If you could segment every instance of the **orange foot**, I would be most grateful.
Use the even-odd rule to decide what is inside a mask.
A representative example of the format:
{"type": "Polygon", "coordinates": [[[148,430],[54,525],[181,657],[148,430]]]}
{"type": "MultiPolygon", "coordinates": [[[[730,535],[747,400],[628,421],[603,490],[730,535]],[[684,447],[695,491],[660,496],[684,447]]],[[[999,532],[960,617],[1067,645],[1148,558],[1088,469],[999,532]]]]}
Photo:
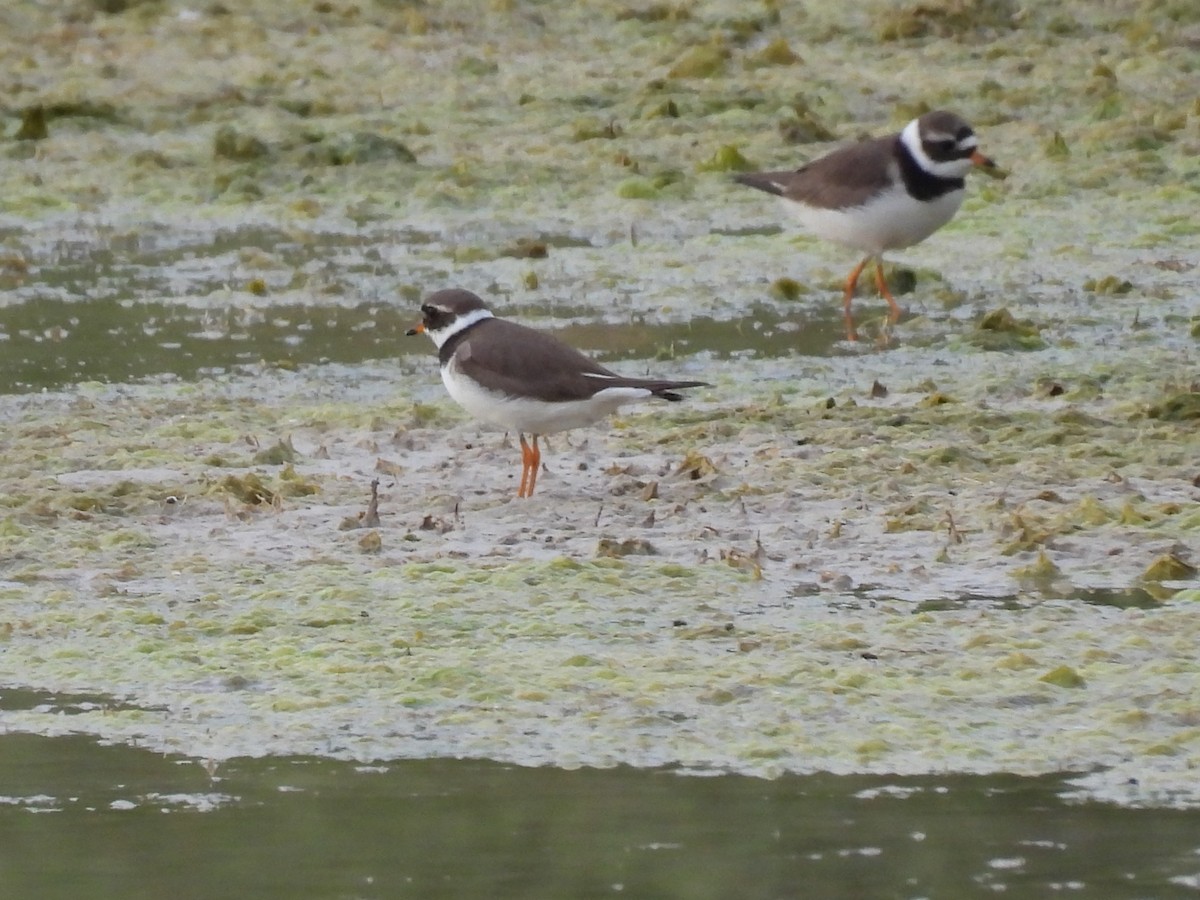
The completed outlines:
{"type": "Polygon", "coordinates": [[[844,285],[844,317],[848,340],[857,342],[858,338],[851,311],[851,304],[856,288],[857,282],[868,262],[874,259],[875,263],[875,277],[876,285],[882,297],[886,300],[890,307],[889,322],[893,324],[897,322],[902,314],[902,309],[897,303],[888,286],[883,273],[881,257],[865,257],[849,274],[844,285]]]}
{"type": "Polygon", "coordinates": [[[538,445],[538,435],[532,435],[532,445],[526,442],[524,434],[520,434],[519,439],[522,451],[522,475],[517,498],[527,498],[533,495],[540,466],[540,449],[538,445]]]}
{"type": "Polygon", "coordinates": [[[902,314],[902,310],[896,301],[888,287],[882,268],[882,258],[876,258],[875,273],[877,287],[880,293],[888,303],[890,308],[889,320],[893,325],[899,320],[902,314]]]}

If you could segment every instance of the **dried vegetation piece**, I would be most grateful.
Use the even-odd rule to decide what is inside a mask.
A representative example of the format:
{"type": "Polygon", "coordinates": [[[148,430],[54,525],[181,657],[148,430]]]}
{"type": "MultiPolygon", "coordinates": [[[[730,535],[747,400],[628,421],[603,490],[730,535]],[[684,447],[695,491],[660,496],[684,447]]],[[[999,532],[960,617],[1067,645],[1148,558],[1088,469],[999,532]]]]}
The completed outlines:
{"type": "Polygon", "coordinates": [[[261,449],[254,454],[252,461],[254,465],[281,465],[295,462],[297,455],[290,437],[279,440],[273,446],[261,449]]]}
{"type": "Polygon", "coordinates": [[[964,38],[988,30],[1005,32],[1014,28],[1019,19],[1019,6],[1012,0],[925,0],[898,8],[886,7],[878,24],[878,37],[884,41],[891,41],[930,37],[947,38],[964,38]]]}
{"type": "Polygon", "coordinates": [[[885,263],[884,268],[885,279],[889,288],[893,294],[902,295],[914,292],[918,281],[917,272],[912,268],[892,263],[885,263]]]}
{"type": "Polygon", "coordinates": [[[988,312],[982,317],[973,331],[966,336],[968,341],[983,350],[996,351],[1011,351],[1016,350],[1031,351],[1044,349],[1046,345],[1040,334],[1040,329],[1032,320],[1016,318],[1007,307],[988,312]]]}
{"type": "Polygon", "coordinates": [[[729,172],[733,171],[742,172],[753,171],[759,167],[743,155],[737,146],[732,144],[722,146],[710,157],[697,165],[697,171],[706,172],[729,172]]]}
{"type": "Polygon", "coordinates": [[[1050,159],[1056,159],[1060,160],[1069,158],[1070,151],[1066,141],[1060,131],[1055,131],[1052,137],[1045,144],[1043,150],[1046,157],[1050,159]]]}
{"type": "Polygon", "coordinates": [[[705,44],[689,48],[678,58],[668,71],[667,77],[673,79],[703,79],[722,74],[730,55],[729,50],[720,44],[705,44]]]}
{"type": "Polygon", "coordinates": [[[49,134],[44,107],[36,105],[21,112],[21,123],[13,138],[17,140],[27,140],[34,141],[48,138],[49,134]]]}
{"type": "Polygon", "coordinates": [[[1111,274],[1098,278],[1090,278],[1085,280],[1082,286],[1085,291],[1104,296],[1116,296],[1128,294],[1134,289],[1131,282],[1111,274]]]}
{"type": "Polygon", "coordinates": [[[231,126],[226,125],[219,128],[214,138],[214,156],[218,158],[227,159],[235,161],[250,161],[264,158],[269,155],[269,149],[266,143],[256,137],[240,132],[231,126]]]}
{"type": "Polygon", "coordinates": [[[454,530],[454,524],[446,519],[429,514],[426,514],[418,527],[419,530],[426,531],[431,531],[437,534],[444,534],[454,530]]]}
{"type": "Polygon", "coordinates": [[[577,142],[582,142],[599,139],[604,140],[614,140],[623,134],[622,128],[612,119],[603,120],[595,118],[584,118],[576,121],[572,129],[572,141],[577,142]]]}
{"type": "Polygon", "coordinates": [[[370,496],[366,510],[354,517],[346,517],[339,525],[339,530],[349,530],[359,528],[376,528],[380,526],[381,522],[378,511],[379,499],[378,492],[379,480],[374,478],[370,484],[370,496]]]}
{"type": "Polygon", "coordinates": [[[619,10],[616,14],[617,21],[628,21],[632,20],[647,23],[672,22],[684,22],[692,19],[692,14],[688,6],[683,4],[653,3],[646,6],[638,7],[625,7],[619,10]]]}
{"type": "Polygon", "coordinates": [[[623,199],[636,199],[651,200],[661,198],[665,189],[684,181],[684,174],[678,170],[668,169],[646,176],[636,176],[623,181],[616,187],[616,194],[623,199]]]}
{"type": "Polygon", "coordinates": [[[732,568],[745,572],[750,575],[753,580],[761,580],[763,576],[761,562],[764,555],[760,544],[752,553],[733,548],[720,551],[720,559],[732,568]]]}
{"type": "Polygon", "coordinates": [[[318,482],[306,478],[296,471],[293,465],[289,463],[279,473],[280,484],[278,493],[283,496],[293,497],[308,496],[319,493],[320,487],[318,482]]]}
{"type": "Polygon", "coordinates": [[[500,256],[506,257],[530,259],[539,259],[548,257],[549,247],[545,240],[523,237],[517,239],[514,243],[500,250],[500,256]]]}
{"type": "Polygon", "coordinates": [[[1171,394],[1149,407],[1146,415],[1150,418],[1168,422],[1186,422],[1200,420],[1200,391],[1189,390],[1171,394]]]}
{"type": "Polygon", "coordinates": [[[665,118],[679,118],[681,114],[679,107],[674,99],[668,99],[647,105],[640,113],[640,118],[644,119],[665,118]]]}
{"type": "Polygon", "coordinates": [[[279,498],[277,493],[266,486],[258,474],[251,472],[241,476],[232,474],[225,476],[218,484],[218,488],[243,503],[250,505],[273,505],[279,498]]]}
{"type": "Polygon", "coordinates": [[[1196,576],[1198,572],[1197,568],[1173,553],[1167,553],[1159,556],[1150,564],[1142,575],[1142,579],[1146,581],[1172,581],[1188,579],[1196,576]]]}
{"type": "Polygon", "coordinates": [[[757,52],[747,57],[745,61],[745,68],[752,69],[777,66],[789,66],[801,63],[802,59],[789,45],[783,37],[777,37],[757,52]]]}
{"type": "Polygon", "coordinates": [[[1037,589],[1044,589],[1062,577],[1062,572],[1058,567],[1042,549],[1036,559],[1031,565],[1017,568],[1013,573],[1014,577],[1025,586],[1037,589]]]}
{"type": "Polygon", "coordinates": [[[781,300],[794,301],[808,292],[808,288],[796,280],[787,276],[779,278],[772,282],[769,291],[772,297],[781,300]]]}
{"type": "Polygon", "coordinates": [[[379,162],[417,163],[417,157],[403,142],[375,132],[360,131],[347,134],[335,134],[322,137],[314,141],[304,152],[303,161],[306,165],[315,166],[321,165],[338,166],[356,165],[379,162]]]}
{"type": "Polygon", "coordinates": [[[1086,686],[1086,681],[1076,670],[1071,667],[1064,665],[1056,668],[1042,675],[1038,680],[1045,683],[1064,688],[1081,688],[1086,686]]]}
{"type": "Polygon", "coordinates": [[[717,474],[717,470],[711,459],[695,450],[689,450],[677,468],[675,474],[685,476],[693,480],[697,480],[717,474]]]}
{"type": "Polygon", "coordinates": [[[657,555],[658,552],[649,541],[639,538],[630,538],[622,540],[605,537],[599,540],[597,545],[596,556],[607,558],[621,558],[633,555],[657,555]]]}

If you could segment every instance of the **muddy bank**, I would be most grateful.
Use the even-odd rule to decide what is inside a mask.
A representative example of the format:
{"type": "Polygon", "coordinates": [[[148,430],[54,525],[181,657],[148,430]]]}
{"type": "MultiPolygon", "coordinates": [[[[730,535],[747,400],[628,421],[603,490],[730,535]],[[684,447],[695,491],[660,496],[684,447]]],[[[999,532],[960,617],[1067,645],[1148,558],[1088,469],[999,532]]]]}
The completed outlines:
{"type": "Polygon", "coordinates": [[[1174,3],[1092,6],[977,17],[898,20],[871,6],[849,21],[817,4],[794,10],[715,3],[684,9],[597,4],[563,10],[497,2],[480,18],[461,6],[245,4],[237,10],[136,2],[117,15],[84,4],[66,18],[27,5],[3,13],[16,66],[8,92],[0,271],[9,357],[0,466],[0,683],[126,699],[67,719],[38,709],[0,711],[0,726],[46,733],[72,729],[214,759],[261,753],[324,753],[353,759],[455,754],[558,765],[665,764],[744,772],[1094,772],[1081,789],[1135,804],[1195,804],[1197,535],[1196,148],[1194,13],[1174,3]],[[853,259],[787,229],[772,204],[728,184],[727,145],[761,166],[789,165],[826,149],[825,131],[795,142],[815,122],[841,138],[898,125],[922,103],[959,109],[1013,176],[976,184],[953,224],[900,258],[917,273],[905,321],[885,335],[878,301],[860,299],[861,345],[838,342],[837,284],[853,259]],[[511,441],[468,424],[442,394],[431,348],[398,335],[421,293],[451,283],[478,291],[527,323],[554,328],[620,366],[712,381],[684,405],[630,411],[609,425],[553,439],[535,500],[512,501],[519,461],[511,441]],[[380,480],[379,526],[359,527],[374,479],[380,480]],[[40,104],[48,135],[16,140],[40,104]],[[767,48],[778,33],[798,59],[767,48]],[[147,362],[124,369],[123,345],[147,362]]]}
{"type": "MultiPolygon", "coordinates": [[[[1013,356],[936,367],[898,351],[901,371],[953,383],[955,397],[911,388],[871,402],[853,359],[822,362],[803,380],[778,365],[731,364],[721,382],[683,410],[634,416],[557,442],[533,502],[511,500],[518,459],[513,444],[462,421],[423,380],[387,367],[319,368],[163,386],[86,387],[66,394],[6,398],[6,464],[4,681],[64,691],[106,691],[134,704],[51,720],[35,711],[4,712],[5,727],[47,731],[68,727],[211,758],[267,753],[322,753],[366,759],[442,754],[564,765],[667,764],[755,773],[1107,770],[1112,785],[1136,778],[1132,802],[1190,802],[1196,743],[1194,580],[1150,568],[1172,554],[1195,561],[1194,434],[1187,425],[1146,418],[1143,397],[1125,380],[1083,403],[1023,396],[1037,388],[1013,356]],[[374,478],[381,481],[378,528],[357,526],[374,478]],[[997,392],[993,379],[1023,388],[997,392]]],[[[1097,377],[1077,358],[1070,371],[1097,377]]]]}

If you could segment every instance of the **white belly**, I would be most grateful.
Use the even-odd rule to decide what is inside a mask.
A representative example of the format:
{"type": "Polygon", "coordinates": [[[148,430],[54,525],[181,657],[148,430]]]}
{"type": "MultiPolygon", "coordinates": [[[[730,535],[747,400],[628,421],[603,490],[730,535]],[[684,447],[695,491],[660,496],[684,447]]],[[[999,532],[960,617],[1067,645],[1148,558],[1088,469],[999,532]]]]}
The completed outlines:
{"type": "Polygon", "coordinates": [[[528,434],[546,435],[591,424],[615,412],[620,406],[651,397],[651,392],[643,388],[606,388],[587,400],[552,402],[509,396],[482,388],[478,383],[462,375],[453,364],[441,369],[443,381],[450,396],[475,419],[500,429],[528,434]]]}
{"type": "Polygon", "coordinates": [[[834,210],[811,207],[789,200],[783,201],[790,213],[799,220],[803,227],[815,236],[875,255],[887,250],[908,247],[920,242],[951,220],[962,204],[964,190],[951,191],[929,202],[916,201],[903,190],[894,190],[877,197],[869,205],[841,210],[834,210]]]}

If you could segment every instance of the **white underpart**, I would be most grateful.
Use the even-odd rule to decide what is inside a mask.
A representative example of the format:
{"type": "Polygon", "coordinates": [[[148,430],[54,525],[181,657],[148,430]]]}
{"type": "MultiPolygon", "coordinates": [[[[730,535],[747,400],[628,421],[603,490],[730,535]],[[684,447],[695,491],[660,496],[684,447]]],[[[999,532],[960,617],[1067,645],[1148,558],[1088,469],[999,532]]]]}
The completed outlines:
{"type": "Polygon", "coordinates": [[[479,309],[470,312],[463,316],[455,318],[446,328],[435,331],[426,328],[426,332],[434,342],[439,350],[444,343],[454,335],[479,322],[494,317],[488,309],[479,309]]]}
{"type": "Polygon", "coordinates": [[[591,424],[615,412],[622,405],[647,399],[653,394],[646,388],[616,387],[602,389],[587,400],[550,402],[511,396],[485,389],[461,372],[453,360],[440,371],[449,395],[473,417],[496,428],[529,434],[546,435],[591,424]]]}
{"type": "Polygon", "coordinates": [[[895,186],[875,197],[866,205],[839,210],[815,208],[787,200],[783,201],[788,211],[809,231],[819,237],[877,256],[886,250],[908,247],[920,242],[951,220],[963,202],[964,190],[951,191],[931,201],[918,201],[906,192],[902,183],[898,182],[895,186]]]}

